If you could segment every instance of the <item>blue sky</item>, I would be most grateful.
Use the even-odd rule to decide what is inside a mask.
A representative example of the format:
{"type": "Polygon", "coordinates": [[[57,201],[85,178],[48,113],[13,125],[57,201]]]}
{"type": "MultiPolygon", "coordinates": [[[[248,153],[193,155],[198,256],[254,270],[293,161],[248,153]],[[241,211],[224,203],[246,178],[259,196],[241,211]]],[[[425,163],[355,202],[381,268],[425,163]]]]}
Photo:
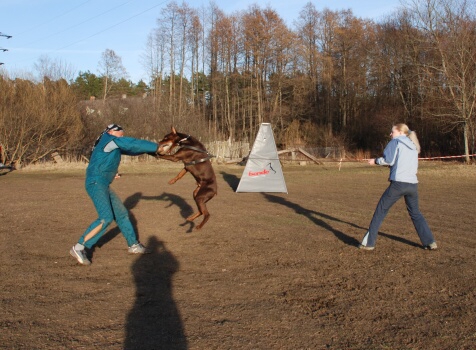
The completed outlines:
{"type": "MultiPolygon", "coordinates": [[[[123,64],[129,74],[129,78],[134,82],[147,78],[140,60],[140,56],[144,50],[148,34],[157,26],[156,22],[162,8],[166,6],[168,0],[0,0],[0,32],[13,36],[9,40],[0,35],[0,48],[9,49],[4,52],[0,50],[0,62],[5,63],[0,67],[10,76],[28,77],[28,73],[35,73],[34,64],[43,56],[67,65],[76,72],[87,71],[97,74],[102,52],[109,48],[122,58],[123,64]]],[[[322,0],[313,2],[318,11],[326,8],[333,10],[351,9],[355,16],[377,20],[395,11],[400,5],[400,0],[322,0]]],[[[252,4],[256,4],[264,8],[268,5],[279,13],[291,28],[299,13],[309,0],[292,0],[254,1],[250,0],[218,1],[214,3],[227,14],[246,9],[252,4]]],[[[210,0],[190,0],[185,2],[192,8],[209,7],[210,0]]]]}

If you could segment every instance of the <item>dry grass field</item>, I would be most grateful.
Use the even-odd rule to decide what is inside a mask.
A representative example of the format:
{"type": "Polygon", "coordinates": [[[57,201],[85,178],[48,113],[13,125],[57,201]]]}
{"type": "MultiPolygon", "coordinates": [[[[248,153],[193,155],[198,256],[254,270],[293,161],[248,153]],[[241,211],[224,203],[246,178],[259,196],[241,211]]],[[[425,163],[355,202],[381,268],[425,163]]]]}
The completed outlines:
{"type": "Polygon", "coordinates": [[[195,210],[192,194],[195,185],[190,174],[173,186],[166,183],[181,169],[177,164],[161,163],[133,163],[121,168],[123,176],[111,185],[128,207],[141,240],[153,253],[140,256],[128,255],[126,243],[114,223],[91,254],[92,266],[80,266],[67,252],[95,217],[95,211],[84,189],[84,166],[27,168],[0,176],[1,202],[0,218],[1,262],[0,349],[317,349],[436,349],[467,350],[476,348],[476,238],[475,220],[476,166],[440,163],[422,163],[420,167],[420,206],[441,248],[435,252],[423,250],[402,201],[393,207],[382,226],[375,251],[361,251],[356,247],[364,234],[378,200],[387,185],[388,169],[346,162],[339,171],[336,163],[302,166],[282,166],[289,193],[234,193],[244,167],[215,165],[219,185],[218,194],[208,205],[212,216],[202,231],[193,231],[194,224],[183,220],[195,210]]]}

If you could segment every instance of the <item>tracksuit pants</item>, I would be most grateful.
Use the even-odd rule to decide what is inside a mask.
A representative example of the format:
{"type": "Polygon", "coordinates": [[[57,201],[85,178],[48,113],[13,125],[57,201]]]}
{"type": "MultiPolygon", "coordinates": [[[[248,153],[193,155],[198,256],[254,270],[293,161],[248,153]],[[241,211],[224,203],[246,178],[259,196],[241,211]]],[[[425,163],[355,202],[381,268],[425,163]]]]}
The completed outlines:
{"type": "Polygon", "coordinates": [[[408,212],[422,244],[425,246],[435,241],[432,233],[425,219],[419,209],[418,188],[418,184],[405,183],[405,182],[392,181],[381,197],[378,203],[368,230],[362,241],[362,245],[373,247],[375,246],[379,228],[391,207],[402,197],[404,198],[408,212]]]}
{"type": "Polygon", "coordinates": [[[115,220],[122,234],[126,240],[129,247],[134,244],[138,243],[137,236],[130,220],[128,211],[120,199],[108,185],[95,182],[86,183],[86,190],[92,201],[98,214],[98,218],[88,227],[81,237],[78,242],[88,248],[92,248],[103,235],[110,224],[115,220]],[[91,238],[84,243],[84,239],[90,231],[102,224],[101,230],[91,238]]]}

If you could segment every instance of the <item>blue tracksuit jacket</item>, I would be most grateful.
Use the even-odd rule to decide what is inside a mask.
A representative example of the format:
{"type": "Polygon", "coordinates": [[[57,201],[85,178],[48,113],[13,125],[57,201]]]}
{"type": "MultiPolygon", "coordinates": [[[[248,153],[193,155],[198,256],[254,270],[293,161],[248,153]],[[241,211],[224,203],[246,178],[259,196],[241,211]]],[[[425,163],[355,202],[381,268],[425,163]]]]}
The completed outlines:
{"type": "Polygon", "coordinates": [[[390,166],[390,171],[389,180],[414,184],[418,183],[417,175],[418,165],[418,152],[414,143],[406,136],[402,135],[391,140],[387,145],[384,151],[383,156],[375,160],[376,164],[381,165],[386,165],[390,166]]]}
{"type": "Polygon", "coordinates": [[[99,142],[94,149],[86,172],[86,183],[97,182],[105,185],[109,185],[113,181],[116,174],[117,174],[122,154],[129,155],[138,155],[146,153],[154,153],[157,149],[157,144],[149,141],[127,137],[116,137],[106,133],[101,138],[99,142]]]}

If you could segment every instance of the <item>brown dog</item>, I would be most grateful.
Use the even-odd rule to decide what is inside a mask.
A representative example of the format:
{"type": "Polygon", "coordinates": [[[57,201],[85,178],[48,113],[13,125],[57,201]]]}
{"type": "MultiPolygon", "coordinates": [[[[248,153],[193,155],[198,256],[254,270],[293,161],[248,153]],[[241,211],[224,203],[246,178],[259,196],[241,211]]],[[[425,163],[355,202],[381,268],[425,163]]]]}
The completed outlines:
{"type": "Polygon", "coordinates": [[[185,220],[192,221],[203,214],[203,220],[196,228],[197,230],[201,229],[211,216],[205,204],[217,194],[217,186],[216,177],[212,166],[210,160],[213,156],[209,154],[203,145],[195,138],[186,134],[178,133],[173,126],[171,133],[167,134],[159,143],[157,153],[160,158],[176,162],[181,160],[184,164],[184,167],[175,178],[171,179],[168,183],[173,184],[184,176],[189,171],[197,182],[197,187],[193,192],[193,197],[198,208],[198,212],[191,215],[185,220]],[[172,150],[176,153],[171,154],[172,150]]]}

